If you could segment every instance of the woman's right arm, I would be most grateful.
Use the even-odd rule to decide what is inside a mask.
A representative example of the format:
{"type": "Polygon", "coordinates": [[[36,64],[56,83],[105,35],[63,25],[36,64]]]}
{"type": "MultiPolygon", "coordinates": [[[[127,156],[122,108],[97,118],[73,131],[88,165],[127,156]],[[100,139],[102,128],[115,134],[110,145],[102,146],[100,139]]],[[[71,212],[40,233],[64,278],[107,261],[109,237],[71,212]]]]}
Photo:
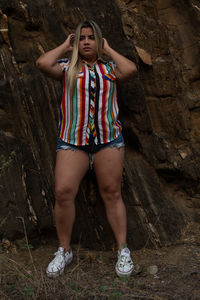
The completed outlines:
{"type": "Polygon", "coordinates": [[[74,34],[70,34],[63,44],[62,44],[56,48],[45,53],[38,58],[36,62],[36,65],[39,69],[41,71],[50,77],[57,80],[61,80],[62,78],[62,70],[58,62],[57,61],[67,53],[73,50],[73,47],[71,41],[74,38],[74,34]]]}

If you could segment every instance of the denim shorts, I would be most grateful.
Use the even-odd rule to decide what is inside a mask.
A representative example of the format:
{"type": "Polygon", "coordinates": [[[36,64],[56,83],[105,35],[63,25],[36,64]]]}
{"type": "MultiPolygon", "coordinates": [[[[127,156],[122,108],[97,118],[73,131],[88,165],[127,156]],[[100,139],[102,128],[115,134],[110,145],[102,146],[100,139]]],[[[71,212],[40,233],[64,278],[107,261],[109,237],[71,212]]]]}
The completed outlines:
{"type": "Polygon", "coordinates": [[[96,145],[93,140],[89,145],[79,146],[74,145],[64,142],[62,139],[58,138],[57,143],[57,150],[55,151],[59,152],[61,150],[70,150],[74,151],[81,150],[89,154],[90,162],[90,166],[92,167],[94,156],[95,153],[103,149],[112,148],[121,148],[125,146],[124,139],[122,133],[120,133],[120,135],[114,140],[110,142],[104,144],[100,144],[96,145]]]}

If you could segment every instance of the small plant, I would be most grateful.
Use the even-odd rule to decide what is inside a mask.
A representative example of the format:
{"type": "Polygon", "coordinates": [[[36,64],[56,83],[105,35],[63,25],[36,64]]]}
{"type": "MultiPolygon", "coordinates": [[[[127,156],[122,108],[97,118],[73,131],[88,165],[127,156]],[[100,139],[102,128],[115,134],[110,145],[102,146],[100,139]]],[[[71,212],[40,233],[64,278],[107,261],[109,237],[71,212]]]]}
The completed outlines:
{"type": "Polygon", "coordinates": [[[29,244],[25,244],[21,246],[21,249],[29,249],[27,248],[32,249],[35,247],[33,245],[29,244]]]}
{"type": "Polygon", "coordinates": [[[128,280],[127,276],[120,276],[122,277],[118,277],[117,280],[119,280],[121,282],[126,283],[128,280]]]}
{"type": "Polygon", "coordinates": [[[121,245],[121,249],[127,248],[127,244],[125,243],[121,245]]]}
{"type": "Polygon", "coordinates": [[[13,285],[8,284],[7,286],[6,286],[8,291],[10,292],[11,291],[16,287],[13,285]]]}
{"type": "Polygon", "coordinates": [[[35,290],[33,286],[29,286],[25,287],[21,293],[26,299],[31,299],[34,294],[35,290]]]}
{"type": "Polygon", "coordinates": [[[99,256],[100,261],[104,262],[103,261],[103,257],[101,253],[99,256]]]}
{"type": "Polygon", "coordinates": [[[122,299],[122,293],[118,291],[113,291],[115,292],[111,292],[113,293],[109,296],[109,300],[117,300],[122,299]]]}
{"type": "Polygon", "coordinates": [[[109,288],[106,286],[101,286],[100,288],[99,286],[99,291],[102,292],[107,290],[109,288]]]}
{"type": "Polygon", "coordinates": [[[99,258],[99,262],[103,264],[104,264],[104,261],[102,253],[100,253],[99,258]]]}
{"type": "Polygon", "coordinates": [[[77,291],[78,290],[76,286],[76,283],[72,281],[70,281],[69,283],[69,287],[70,286],[72,290],[77,291]]]}

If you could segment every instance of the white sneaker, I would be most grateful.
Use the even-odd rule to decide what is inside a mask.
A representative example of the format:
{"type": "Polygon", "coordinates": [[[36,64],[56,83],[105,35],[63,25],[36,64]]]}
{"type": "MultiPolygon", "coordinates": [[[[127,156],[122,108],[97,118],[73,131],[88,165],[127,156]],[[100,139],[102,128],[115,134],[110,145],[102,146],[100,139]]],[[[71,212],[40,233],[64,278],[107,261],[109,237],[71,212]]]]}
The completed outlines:
{"type": "Polygon", "coordinates": [[[120,276],[130,276],[134,268],[134,267],[130,254],[130,250],[128,248],[124,248],[120,251],[118,251],[118,260],[115,267],[117,275],[120,276]]]}
{"type": "Polygon", "coordinates": [[[71,263],[73,256],[72,251],[68,252],[65,252],[65,250],[63,247],[59,247],[57,252],[53,255],[55,255],[55,257],[49,264],[46,270],[46,273],[49,278],[55,278],[62,274],[64,271],[65,266],[71,263]]]}

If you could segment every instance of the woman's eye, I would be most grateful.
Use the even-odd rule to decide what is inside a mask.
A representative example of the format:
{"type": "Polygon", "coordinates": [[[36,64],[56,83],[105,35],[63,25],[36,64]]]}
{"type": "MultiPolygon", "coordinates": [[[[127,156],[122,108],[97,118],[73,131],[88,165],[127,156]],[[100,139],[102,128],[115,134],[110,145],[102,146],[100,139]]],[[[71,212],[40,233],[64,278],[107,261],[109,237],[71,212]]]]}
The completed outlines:
{"type": "Polygon", "coordinates": [[[82,36],[80,36],[80,41],[83,41],[85,39],[95,40],[95,39],[94,35],[89,35],[88,37],[82,36]]]}

